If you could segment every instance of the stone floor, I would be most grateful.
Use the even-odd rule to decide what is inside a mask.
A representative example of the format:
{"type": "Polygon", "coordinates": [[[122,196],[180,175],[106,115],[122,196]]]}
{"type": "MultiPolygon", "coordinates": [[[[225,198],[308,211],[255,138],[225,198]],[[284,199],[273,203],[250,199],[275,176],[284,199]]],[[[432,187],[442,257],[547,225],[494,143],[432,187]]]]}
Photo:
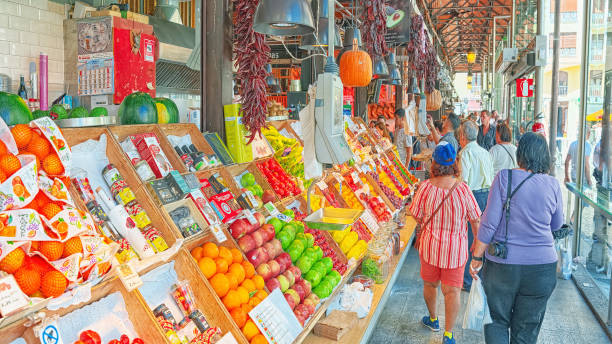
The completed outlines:
{"type": "MultiPolygon", "coordinates": [[[[434,333],[419,324],[421,317],[427,314],[426,306],[422,298],[422,282],[419,276],[419,266],[417,253],[413,250],[409,254],[394,286],[389,299],[369,342],[371,344],[421,343],[425,344],[441,343],[441,333],[434,333]]],[[[611,343],[571,280],[558,280],[557,286],[549,302],[545,318],[539,338],[538,343],[611,343]]],[[[479,332],[461,329],[459,320],[459,325],[455,332],[457,343],[467,343],[471,344],[484,343],[483,335],[479,332]]],[[[444,324],[444,311],[443,302],[439,298],[440,325],[444,324]]],[[[459,316],[462,320],[468,293],[462,292],[462,309],[459,316]]]]}

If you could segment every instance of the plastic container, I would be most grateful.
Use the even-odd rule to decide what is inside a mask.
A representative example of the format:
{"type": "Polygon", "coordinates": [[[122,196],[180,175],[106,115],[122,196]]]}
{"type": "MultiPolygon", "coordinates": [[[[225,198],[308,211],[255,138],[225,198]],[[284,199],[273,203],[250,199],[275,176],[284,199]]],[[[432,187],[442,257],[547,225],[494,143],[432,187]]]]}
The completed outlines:
{"type": "Polygon", "coordinates": [[[389,257],[387,252],[388,242],[384,243],[372,241],[369,246],[366,254],[362,262],[361,271],[362,269],[362,274],[372,279],[377,284],[383,284],[387,278],[389,271],[389,257]]]}

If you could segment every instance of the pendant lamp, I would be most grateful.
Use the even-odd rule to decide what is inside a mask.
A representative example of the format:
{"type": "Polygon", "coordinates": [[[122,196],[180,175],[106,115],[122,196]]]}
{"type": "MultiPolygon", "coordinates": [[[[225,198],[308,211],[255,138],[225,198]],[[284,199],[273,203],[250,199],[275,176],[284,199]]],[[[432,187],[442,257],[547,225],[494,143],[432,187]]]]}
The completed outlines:
{"type": "MultiPolygon", "coordinates": [[[[319,13],[318,18],[317,32],[305,35],[303,35],[300,41],[299,48],[305,50],[310,51],[319,48],[327,48],[329,43],[328,36],[329,34],[328,29],[329,17],[328,0],[313,0],[312,4],[313,6],[313,13],[319,13]],[[314,10],[317,4],[319,5],[317,11],[314,10]]],[[[339,28],[335,25],[334,34],[334,47],[340,49],[342,46],[339,28]]]]}
{"type": "Polygon", "coordinates": [[[468,64],[474,64],[476,59],[476,53],[472,46],[470,47],[467,53],[467,56],[466,56],[468,64]]]}
{"type": "Polygon", "coordinates": [[[413,77],[411,83],[412,84],[410,88],[411,92],[411,93],[415,94],[419,94],[420,92],[420,90],[418,86],[418,82],[416,77],[413,77]]]}
{"type": "Polygon", "coordinates": [[[395,55],[394,53],[390,53],[387,57],[387,64],[389,71],[389,78],[383,81],[383,83],[393,85],[401,85],[401,74],[398,67],[397,67],[395,55]]]}
{"type": "Polygon", "coordinates": [[[362,47],[362,41],[360,31],[358,28],[351,27],[346,29],[343,42],[343,47],[337,57],[337,63],[340,64],[340,60],[344,53],[348,51],[352,50],[353,43],[352,42],[356,39],[358,49],[362,47]]]}
{"type": "Polygon", "coordinates": [[[473,78],[473,76],[471,70],[469,70],[467,76],[467,82],[471,83],[473,78]]]}
{"type": "Polygon", "coordinates": [[[384,79],[388,78],[389,74],[389,70],[387,65],[383,57],[376,57],[373,63],[373,79],[384,79]]]}
{"type": "Polygon", "coordinates": [[[268,35],[285,36],[290,36],[305,35],[314,32],[315,28],[312,12],[307,0],[260,0],[254,16],[253,28],[255,32],[268,35]]]}

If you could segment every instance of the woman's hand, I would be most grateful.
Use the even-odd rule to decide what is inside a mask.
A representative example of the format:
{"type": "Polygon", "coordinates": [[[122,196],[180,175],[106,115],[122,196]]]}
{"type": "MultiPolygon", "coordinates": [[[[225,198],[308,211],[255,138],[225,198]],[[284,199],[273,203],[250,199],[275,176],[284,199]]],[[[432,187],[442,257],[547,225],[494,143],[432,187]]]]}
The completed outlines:
{"type": "Polygon", "coordinates": [[[470,275],[471,275],[473,279],[477,280],[479,279],[478,274],[482,267],[483,263],[484,262],[480,261],[472,260],[470,264],[470,275]]]}

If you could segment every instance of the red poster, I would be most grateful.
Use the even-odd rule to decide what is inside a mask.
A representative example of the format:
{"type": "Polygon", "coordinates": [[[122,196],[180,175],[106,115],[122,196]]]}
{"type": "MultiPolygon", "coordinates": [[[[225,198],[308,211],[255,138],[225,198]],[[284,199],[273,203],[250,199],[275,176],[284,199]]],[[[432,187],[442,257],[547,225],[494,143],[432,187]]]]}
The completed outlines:
{"type": "Polygon", "coordinates": [[[523,79],[516,79],[516,96],[519,97],[533,97],[534,85],[533,79],[527,79],[521,78],[523,79]]]}

